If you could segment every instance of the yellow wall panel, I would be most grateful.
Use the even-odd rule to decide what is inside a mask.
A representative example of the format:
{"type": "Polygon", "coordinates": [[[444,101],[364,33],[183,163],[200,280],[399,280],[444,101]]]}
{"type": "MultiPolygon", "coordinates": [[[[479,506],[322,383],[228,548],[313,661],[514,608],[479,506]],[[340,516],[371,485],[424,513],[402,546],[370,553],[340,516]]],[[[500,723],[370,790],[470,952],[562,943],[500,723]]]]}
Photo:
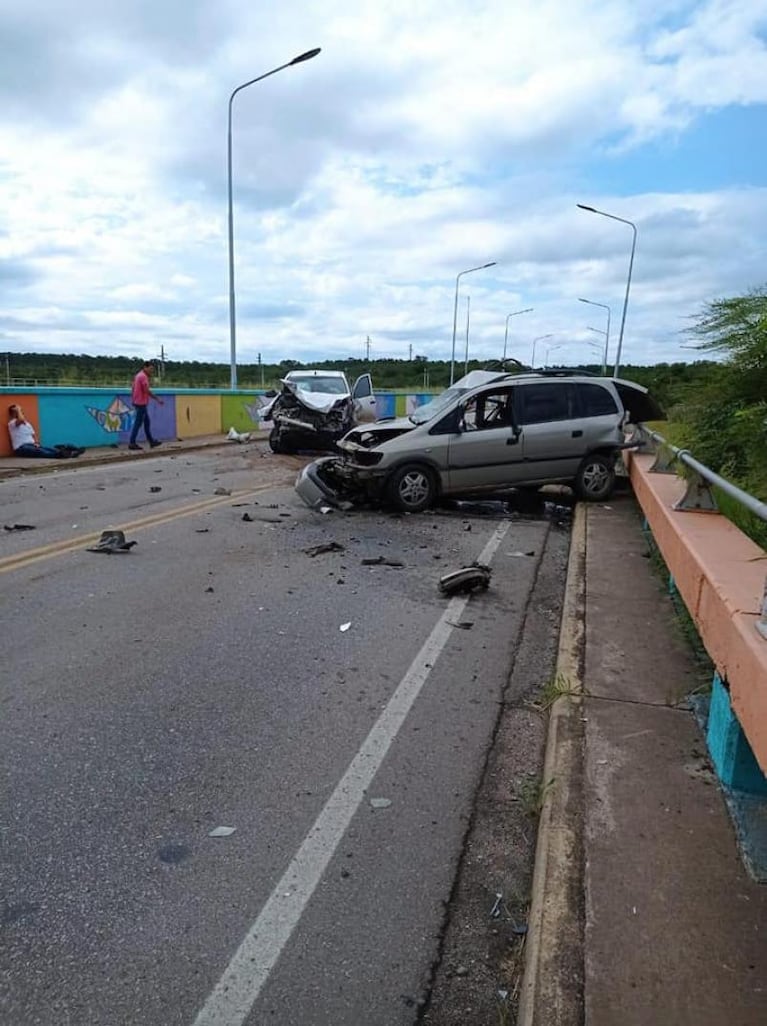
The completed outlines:
{"type": "Polygon", "coordinates": [[[177,395],[175,399],[176,407],[176,422],[177,438],[182,439],[218,434],[222,433],[221,416],[221,396],[209,395],[196,396],[192,395],[177,395]]]}

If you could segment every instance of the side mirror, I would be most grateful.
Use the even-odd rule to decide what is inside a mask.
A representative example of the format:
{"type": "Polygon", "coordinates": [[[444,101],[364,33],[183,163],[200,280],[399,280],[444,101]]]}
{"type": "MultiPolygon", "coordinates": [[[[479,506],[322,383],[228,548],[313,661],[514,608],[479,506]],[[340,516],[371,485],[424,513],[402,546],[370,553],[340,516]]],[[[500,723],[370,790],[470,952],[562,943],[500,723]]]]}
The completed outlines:
{"type": "Polygon", "coordinates": [[[273,398],[277,396],[277,391],[273,389],[270,389],[265,392],[265,397],[268,398],[273,398]]]}

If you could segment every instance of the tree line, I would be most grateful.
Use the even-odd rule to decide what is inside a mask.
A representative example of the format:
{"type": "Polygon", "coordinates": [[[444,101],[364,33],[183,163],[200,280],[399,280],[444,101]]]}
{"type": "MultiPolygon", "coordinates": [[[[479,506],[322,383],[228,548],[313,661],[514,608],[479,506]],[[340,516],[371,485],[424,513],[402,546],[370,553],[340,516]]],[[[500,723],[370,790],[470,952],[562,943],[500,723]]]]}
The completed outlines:
{"type": "MultiPolygon", "coordinates": [[[[352,381],[360,374],[369,372],[377,389],[439,392],[448,386],[450,379],[450,361],[429,361],[424,356],[415,356],[412,360],[379,358],[369,361],[357,358],[303,362],[285,359],[276,364],[238,364],[238,384],[242,389],[279,387],[280,380],[288,371],[306,368],[343,370],[352,381]]],[[[74,355],[70,354],[10,353],[5,367],[0,356],[0,382],[5,383],[7,374],[11,384],[33,384],[57,386],[127,387],[142,362],[142,357],[74,355]]],[[[652,366],[624,366],[620,375],[647,386],[664,405],[676,402],[690,384],[704,380],[720,365],[708,359],[693,363],[662,363],[652,366]]],[[[212,388],[228,388],[230,379],[229,364],[197,361],[167,361],[161,366],[158,360],[159,387],[212,388]]],[[[485,360],[473,360],[468,363],[469,370],[484,368],[492,364],[485,360]]],[[[576,368],[598,374],[601,368],[596,364],[583,364],[576,368]]],[[[464,365],[462,360],[456,367],[456,376],[463,376],[464,365]]]]}

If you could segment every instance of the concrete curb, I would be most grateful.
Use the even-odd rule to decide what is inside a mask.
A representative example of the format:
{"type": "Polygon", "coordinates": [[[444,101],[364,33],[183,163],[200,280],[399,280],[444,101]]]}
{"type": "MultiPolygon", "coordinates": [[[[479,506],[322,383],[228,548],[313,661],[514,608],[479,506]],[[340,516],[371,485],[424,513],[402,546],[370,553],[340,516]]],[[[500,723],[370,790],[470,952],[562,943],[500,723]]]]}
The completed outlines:
{"type": "MultiPolygon", "coordinates": [[[[69,470],[86,467],[94,467],[129,461],[136,462],[143,460],[202,451],[208,449],[230,447],[234,444],[224,436],[195,444],[186,445],[167,442],[157,449],[148,449],[142,452],[131,451],[126,448],[106,452],[101,455],[89,456],[87,452],[79,460],[53,461],[45,461],[42,466],[33,460],[29,460],[22,466],[0,466],[0,480],[21,476],[25,477],[56,472],[65,469],[69,470]]],[[[254,433],[250,443],[260,442],[268,439],[268,433],[254,433]]]]}
{"type": "Polygon", "coordinates": [[[544,800],[539,821],[525,962],[517,1026],[576,1026],[583,1017],[583,739],[584,729],[582,704],[585,627],[586,506],[580,504],[576,507],[571,540],[556,669],[558,683],[569,692],[558,697],[551,707],[543,772],[544,800]]]}

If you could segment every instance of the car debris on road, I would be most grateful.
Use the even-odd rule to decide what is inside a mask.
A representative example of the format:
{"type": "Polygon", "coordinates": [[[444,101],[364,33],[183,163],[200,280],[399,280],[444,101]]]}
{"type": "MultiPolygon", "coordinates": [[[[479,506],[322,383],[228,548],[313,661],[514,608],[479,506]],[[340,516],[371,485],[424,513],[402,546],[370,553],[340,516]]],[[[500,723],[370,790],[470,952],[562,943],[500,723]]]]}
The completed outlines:
{"type": "Polygon", "coordinates": [[[458,593],[470,593],[476,590],[486,590],[489,586],[492,573],[491,567],[483,564],[476,563],[448,573],[442,576],[439,581],[439,590],[446,595],[452,595],[458,593]]]}
{"type": "Polygon", "coordinates": [[[102,532],[100,539],[95,546],[88,547],[87,551],[91,552],[111,554],[118,554],[128,552],[138,543],[134,540],[126,541],[125,535],[122,530],[107,530],[102,532]]]}

